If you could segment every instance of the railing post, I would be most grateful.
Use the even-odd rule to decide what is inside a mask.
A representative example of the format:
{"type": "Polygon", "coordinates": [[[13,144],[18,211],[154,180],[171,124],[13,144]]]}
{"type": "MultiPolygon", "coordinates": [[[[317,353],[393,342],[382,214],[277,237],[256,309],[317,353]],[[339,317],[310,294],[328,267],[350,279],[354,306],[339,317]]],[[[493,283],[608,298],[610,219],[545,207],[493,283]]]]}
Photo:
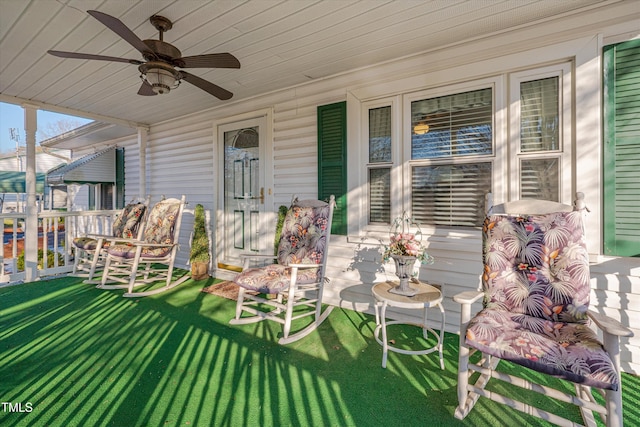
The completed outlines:
{"type": "Polygon", "coordinates": [[[32,105],[23,104],[26,141],[26,182],[27,202],[25,211],[26,215],[25,234],[25,281],[28,282],[34,281],[38,276],[37,262],[38,264],[38,215],[36,201],[36,183],[35,160],[35,152],[37,121],[37,107],[32,105]]]}

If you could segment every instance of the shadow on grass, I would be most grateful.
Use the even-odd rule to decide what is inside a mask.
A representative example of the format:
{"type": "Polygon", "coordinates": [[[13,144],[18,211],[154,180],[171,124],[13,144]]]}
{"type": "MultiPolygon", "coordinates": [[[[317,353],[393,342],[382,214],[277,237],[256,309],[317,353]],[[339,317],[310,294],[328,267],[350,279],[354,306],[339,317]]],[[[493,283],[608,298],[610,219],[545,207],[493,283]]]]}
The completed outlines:
{"type": "MultiPolygon", "coordinates": [[[[282,327],[272,322],[230,327],[227,322],[234,316],[235,302],[199,291],[214,281],[188,282],[167,293],[141,299],[121,298],[121,291],[100,291],[72,277],[0,288],[0,401],[32,406],[32,411],[0,411],[0,424],[22,426],[74,426],[99,425],[134,426],[184,425],[201,426],[272,425],[329,426],[430,425],[503,425],[505,420],[521,425],[549,425],[544,422],[483,400],[463,422],[455,420],[458,335],[445,334],[445,371],[440,370],[436,353],[416,357],[390,353],[387,369],[381,368],[382,350],[373,337],[375,322],[373,316],[337,307],[317,331],[302,340],[286,346],[276,344],[282,327]]],[[[424,345],[416,328],[400,327],[392,332],[400,345],[424,345]]],[[[629,385],[638,397],[638,378],[629,385]]],[[[580,420],[577,410],[573,418],[580,420]]]]}

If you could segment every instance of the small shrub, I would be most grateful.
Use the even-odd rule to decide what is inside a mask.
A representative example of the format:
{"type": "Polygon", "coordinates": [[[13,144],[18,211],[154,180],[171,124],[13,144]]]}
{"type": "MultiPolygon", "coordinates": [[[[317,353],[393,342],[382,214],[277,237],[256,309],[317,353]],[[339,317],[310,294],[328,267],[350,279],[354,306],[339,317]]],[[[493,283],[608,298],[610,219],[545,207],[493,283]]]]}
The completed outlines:
{"type": "MultiPolygon", "coordinates": [[[[24,271],[25,261],[25,254],[23,250],[17,260],[17,267],[18,271],[24,271]]],[[[51,250],[47,250],[47,268],[52,268],[54,265],[54,257],[56,253],[51,250]]],[[[43,253],[43,249],[38,249],[38,262],[37,269],[43,269],[42,264],[43,253]]],[[[64,265],[64,258],[61,253],[57,253],[58,258],[58,266],[64,265]]]]}
{"type": "Polygon", "coordinates": [[[281,205],[278,212],[278,217],[275,234],[274,245],[274,255],[277,256],[277,252],[281,234],[284,223],[285,218],[288,211],[288,207],[281,205]]]}
{"type": "Polygon", "coordinates": [[[209,250],[209,241],[206,229],[204,209],[203,205],[197,204],[195,208],[194,217],[194,232],[191,246],[190,259],[192,261],[209,262],[210,257],[209,250]]]}

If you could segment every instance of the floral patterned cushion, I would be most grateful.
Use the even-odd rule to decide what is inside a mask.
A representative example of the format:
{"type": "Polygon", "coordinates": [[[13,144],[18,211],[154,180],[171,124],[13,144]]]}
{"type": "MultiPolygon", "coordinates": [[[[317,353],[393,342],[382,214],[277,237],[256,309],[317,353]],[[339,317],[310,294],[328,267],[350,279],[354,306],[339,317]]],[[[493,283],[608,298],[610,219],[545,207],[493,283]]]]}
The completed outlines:
{"type": "MultiPolygon", "coordinates": [[[[247,269],[234,278],[235,283],[247,289],[264,293],[276,294],[288,289],[290,282],[291,268],[286,267],[290,264],[322,264],[325,254],[329,220],[329,204],[315,200],[307,200],[294,203],[286,214],[277,251],[278,264],[270,265],[266,267],[247,269]]],[[[304,284],[314,283],[319,280],[320,268],[298,269],[297,283],[304,284]]]]}
{"type": "MultiPolygon", "coordinates": [[[[137,237],[137,231],[140,225],[141,219],[145,213],[146,207],[144,203],[136,203],[126,205],[114,221],[112,229],[113,229],[112,235],[116,237],[133,238],[137,237]]],[[[73,239],[73,245],[78,248],[89,251],[95,250],[97,246],[97,240],[89,237],[78,237],[73,239]]],[[[104,245],[107,246],[108,242],[104,245]]]]}
{"type": "MultiPolygon", "coordinates": [[[[158,247],[142,247],[141,256],[151,258],[163,258],[171,252],[174,238],[175,225],[180,206],[180,201],[176,199],[169,199],[157,203],[150,212],[143,235],[143,242],[147,243],[166,244],[166,246],[158,247]]],[[[136,245],[125,244],[119,243],[108,248],[108,254],[123,258],[130,259],[135,257],[136,249],[136,245]]]]}
{"type": "Polygon", "coordinates": [[[116,237],[133,238],[137,237],[137,231],[140,225],[141,221],[146,209],[145,203],[137,203],[135,204],[129,204],[124,208],[122,212],[115,220],[113,226],[113,236],[116,237]]]}
{"type": "Polygon", "coordinates": [[[615,390],[619,388],[618,379],[612,361],[595,334],[590,327],[582,323],[557,322],[531,316],[494,309],[484,309],[472,320],[467,330],[466,339],[467,344],[485,353],[561,378],[591,386],[615,390]]]}
{"type": "MultiPolygon", "coordinates": [[[[272,264],[265,267],[259,268],[251,268],[240,273],[234,280],[235,283],[249,290],[269,294],[275,294],[288,290],[291,280],[291,268],[280,264],[272,264]]],[[[318,282],[318,277],[319,269],[314,269],[299,269],[296,282],[300,284],[308,284],[318,282]]]]}
{"type": "Polygon", "coordinates": [[[97,246],[97,240],[89,237],[78,237],[73,239],[73,245],[78,248],[81,249],[89,251],[91,250],[95,250],[97,246]]]}
{"type": "Polygon", "coordinates": [[[587,310],[589,302],[590,282],[588,255],[584,240],[581,212],[560,212],[545,215],[523,216],[492,215],[486,218],[483,227],[483,247],[484,269],[482,280],[485,293],[484,308],[470,323],[467,330],[466,341],[469,345],[489,354],[556,376],[594,386],[616,390],[619,385],[612,362],[595,335],[588,326],[587,310]]]}

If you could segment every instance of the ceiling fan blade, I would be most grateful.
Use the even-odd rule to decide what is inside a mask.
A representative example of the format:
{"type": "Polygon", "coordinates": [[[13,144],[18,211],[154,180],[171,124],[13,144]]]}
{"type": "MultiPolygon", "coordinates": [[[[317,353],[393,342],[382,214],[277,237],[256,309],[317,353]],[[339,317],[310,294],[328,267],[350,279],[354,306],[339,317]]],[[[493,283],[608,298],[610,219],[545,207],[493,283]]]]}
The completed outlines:
{"type": "Polygon", "coordinates": [[[138,91],[138,95],[147,96],[153,96],[157,95],[153,90],[151,85],[145,81],[144,80],[138,91]]]}
{"type": "Polygon", "coordinates": [[[184,71],[180,71],[183,77],[183,79],[192,84],[214,96],[222,100],[226,100],[230,99],[234,94],[226,90],[221,87],[214,84],[194,75],[184,71]]]}
{"type": "Polygon", "coordinates": [[[231,53],[216,53],[214,54],[207,54],[184,57],[175,59],[174,62],[179,68],[240,68],[240,62],[231,53]]]}
{"type": "Polygon", "coordinates": [[[139,51],[144,54],[153,54],[145,43],[123,23],[119,19],[104,13],[94,10],[88,10],[87,13],[88,13],[117,34],[139,51]]]}
{"type": "Polygon", "coordinates": [[[58,57],[65,58],[80,59],[109,61],[127,63],[138,65],[144,63],[141,61],[130,59],[115,57],[99,55],[80,53],[51,50],[48,50],[47,53],[58,57]]]}

